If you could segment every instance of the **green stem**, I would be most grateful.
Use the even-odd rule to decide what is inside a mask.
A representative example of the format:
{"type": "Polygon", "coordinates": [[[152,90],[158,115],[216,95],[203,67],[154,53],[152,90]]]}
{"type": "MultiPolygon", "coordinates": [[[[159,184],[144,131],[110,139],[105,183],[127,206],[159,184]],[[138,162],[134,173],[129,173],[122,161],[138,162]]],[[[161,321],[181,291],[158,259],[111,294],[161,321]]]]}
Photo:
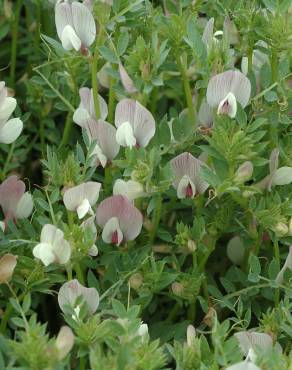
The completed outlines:
{"type": "Polygon", "coordinates": [[[13,89],[15,85],[15,75],[16,65],[17,51],[18,31],[19,23],[20,13],[22,6],[23,1],[21,0],[17,0],[15,9],[13,22],[12,25],[12,33],[11,50],[11,54],[10,75],[10,85],[13,89]]]}
{"type": "Polygon", "coordinates": [[[72,125],[72,116],[73,116],[72,112],[68,112],[65,123],[65,125],[62,138],[60,145],[60,147],[62,147],[66,146],[68,142],[71,135],[72,125]]]}
{"type": "Polygon", "coordinates": [[[278,61],[277,52],[276,50],[272,50],[271,55],[271,68],[272,78],[272,82],[276,82],[278,78],[278,61]]]}
{"type": "MultiPolygon", "coordinates": [[[[280,270],[280,254],[278,240],[275,240],[274,245],[274,250],[275,258],[277,265],[278,270],[280,270]]],[[[278,288],[276,288],[274,297],[275,307],[278,307],[280,298],[280,289],[278,288]]]]}
{"type": "Polygon", "coordinates": [[[108,105],[108,122],[113,123],[114,115],[114,109],[115,97],[115,93],[113,88],[115,80],[111,75],[110,80],[109,94],[108,105]]]}
{"type": "Polygon", "coordinates": [[[83,285],[85,284],[85,280],[84,277],[83,272],[79,263],[77,263],[74,265],[74,269],[76,273],[78,281],[83,285]]]}
{"type": "Polygon", "coordinates": [[[6,175],[7,169],[8,166],[12,158],[14,151],[15,146],[15,142],[14,141],[10,147],[7,158],[4,165],[1,176],[2,180],[4,180],[6,175]]]}
{"type": "Polygon", "coordinates": [[[150,243],[153,243],[154,239],[155,239],[161,216],[162,206],[162,199],[161,195],[158,195],[157,198],[156,202],[156,206],[154,210],[152,221],[152,227],[150,233],[150,238],[149,236],[150,243]]]}
{"type": "Polygon", "coordinates": [[[176,316],[179,310],[180,310],[180,306],[178,302],[176,302],[176,303],[171,310],[166,320],[167,323],[173,322],[172,321],[176,316]]]}
{"type": "Polygon", "coordinates": [[[196,121],[196,113],[194,107],[194,103],[193,105],[191,90],[188,77],[187,76],[185,68],[181,60],[181,57],[178,55],[176,59],[177,65],[183,80],[183,83],[186,101],[189,113],[189,116],[191,120],[195,123],[196,121]]]}

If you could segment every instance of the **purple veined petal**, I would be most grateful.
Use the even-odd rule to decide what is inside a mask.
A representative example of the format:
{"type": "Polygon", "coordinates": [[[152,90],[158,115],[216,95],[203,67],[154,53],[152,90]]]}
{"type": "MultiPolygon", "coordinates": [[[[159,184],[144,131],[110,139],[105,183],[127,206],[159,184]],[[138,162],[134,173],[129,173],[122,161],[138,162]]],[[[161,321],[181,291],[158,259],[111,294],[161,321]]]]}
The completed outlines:
{"type": "Polygon", "coordinates": [[[143,185],[136,181],[131,180],[125,181],[121,179],[117,179],[114,184],[113,189],[113,194],[116,195],[122,195],[126,197],[130,200],[133,200],[143,196],[145,194],[144,192],[143,185]]]}
{"type": "Polygon", "coordinates": [[[202,37],[202,40],[208,50],[209,49],[212,47],[213,42],[214,24],[214,18],[210,18],[207,23],[204,29],[202,37]]]}
{"type": "Polygon", "coordinates": [[[80,39],[71,25],[66,25],[63,30],[61,37],[61,40],[63,48],[68,51],[74,49],[77,51],[79,51],[81,47],[82,44],[80,39]]]}
{"type": "Polygon", "coordinates": [[[223,28],[223,32],[227,37],[229,44],[233,45],[238,43],[239,40],[238,35],[238,31],[233,21],[227,16],[226,16],[224,20],[223,28]]]}
{"type": "Polygon", "coordinates": [[[17,206],[19,201],[23,195],[25,191],[25,185],[23,181],[19,180],[16,175],[12,175],[5,180],[0,186],[0,204],[2,208],[4,214],[6,218],[14,218],[17,206]]]}
{"type": "Polygon", "coordinates": [[[71,25],[69,26],[73,27],[73,21],[71,5],[70,4],[66,2],[67,3],[57,3],[55,7],[55,22],[58,36],[61,41],[62,34],[64,29],[66,25],[71,25]]]}
{"type": "Polygon", "coordinates": [[[284,274],[287,269],[292,270],[292,246],[289,247],[289,252],[286,259],[284,264],[282,268],[275,279],[278,284],[282,284],[284,276],[284,274]]]}
{"type": "Polygon", "coordinates": [[[94,42],[96,35],[96,27],[94,19],[92,14],[87,7],[83,4],[75,1],[72,5],[72,11],[73,23],[76,33],[82,42],[82,46],[88,47],[94,42]]]}
{"type": "Polygon", "coordinates": [[[278,167],[279,161],[279,153],[280,153],[278,148],[276,148],[272,150],[269,161],[269,166],[270,174],[274,174],[278,167]]]}
{"type": "Polygon", "coordinates": [[[92,206],[97,202],[99,195],[101,184],[97,182],[86,182],[71,188],[67,189],[64,194],[63,200],[66,208],[71,211],[76,211],[86,198],[90,206],[92,206]]]}
{"type": "Polygon", "coordinates": [[[266,351],[270,349],[273,345],[273,341],[271,336],[265,333],[260,333],[249,331],[243,331],[234,334],[239,343],[239,345],[242,351],[245,356],[247,355],[250,349],[254,349],[258,348],[262,350],[262,351],[266,351]]]}
{"type": "Polygon", "coordinates": [[[89,112],[90,112],[90,107],[91,93],[91,89],[90,89],[87,87],[83,87],[79,89],[80,103],[79,107],[81,107],[85,109],[89,112]]]}
{"type": "Polygon", "coordinates": [[[131,79],[123,65],[120,62],[119,65],[119,72],[121,81],[124,88],[126,92],[130,94],[134,93],[138,91],[135,86],[132,79],[131,79]]]}
{"type": "Polygon", "coordinates": [[[110,63],[108,62],[104,64],[98,72],[97,74],[97,78],[99,82],[100,85],[105,88],[109,89],[110,85],[110,77],[107,70],[110,68],[110,63]]]}
{"type": "Polygon", "coordinates": [[[119,221],[117,217],[111,217],[106,223],[103,228],[102,234],[102,238],[105,243],[112,244],[119,246],[123,240],[123,234],[121,230],[119,225],[119,221]]]}
{"type": "Polygon", "coordinates": [[[125,122],[129,122],[133,128],[134,124],[136,106],[136,101],[132,99],[123,99],[117,104],[115,112],[115,125],[117,128],[123,124],[125,122]]]}
{"type": "Polygon", "coordinates": [[[80,107],[76,109],[73,115],[73,121],[81,127],[84,128],[86,127],[86,124],[87,120],[91,118],[89,113],[85,108],[81,107],[80,107]]]}
{"type": "Polygon", "coordinates": [[[118,154],[120,149],[120,145],[116,142],[116,130],[114,126],[105,121],[101,120],[96,121],[94,120],[88,120],[87,125],[87,129],[90,135],[91,140],[96,140],[96,141],[102,152],[109,161],[112,161],[118,154]]]}
{"type": "Polygon", "coordinates": [[[250,97],[251,89],[251,85],[249,79],[242,73],[238,71],[234,70],[230,70],[214,76],[210,79],[207,89],[207,101],[209,105],[213,108],[217,108],[221,101],[226,97],[228,93],[232,92],[237,100],[243,108],[247,105],[250,97]]]}
{"type": "Polygon", "coordinates": [[[9,144],[13,143],[19,136],[21,134],[23,127],[23,122],[18,118],[13,118],[3,123],[0,122],[0,143],[9,144]]]}
{"type": "Polygon", "coordinates": [[[208,188],[209,184],[200,178],[199,174],[201,166],[204,165],[201,161],[194,157],[189,153],[185,152],[172,159],[170,163],[174,177],[173,186],[177,190],[180,180],[186,175],[190,178],[194,185],[198,193],[202,193],[208,188]]]}
{"type": "MultiPolygon", "coordinates": [[[[105,101],[101,95],[98,95],[100,112],[100,119],[105,120],[108,115],[108,109],[106,101],[105,101]]],[[[90,103],[90,107],[89,112],[91,117],[95,119],[96,117],[94,103],[93,91],[91,88],[90,103]]]]}
{"type": "Polygon", "coordinates": [[[90,12],[92,13],[93,10],[94,0],[83,0],[83,5],[87,7],[90,12]]]}
{"type": "Polygon", "coordinates": [[[234,118],[236,116],[237,110],[237,104],[236,99],[233,93],[231,92],[229,93],[228,93],[226,97],[220,102],[218,106],[217,113],[218,114],[228,115],[230,118],[234,118]]]}
{"type": "Polygon", "coordinates": [[[20,199],[17,205],[15,215],[17,219],[20,219],[29,217],[32,212],[33,208],[33,200],[32,196],[29,192],[25,192],[20,199]]]}
{"type": "Polygon", "coordinates": [[[96,213],[96,220],[98,225],[103,228],[109,219],[115,216],[119,221],[120,228],[124,236],[124,240],[134,240],[139,234],[142,228],[143,218],[140,212],[127,198],[120,195],[115,195],[108,198],[101,202],[98,207],[96,213]]]}
{"type": "Polygon", "coordinates": [[[136,138],[138,146],[145,147],[147,146],[149,142],[155,134],[156,127],[154,118],[150,111],[143,107],[137,100],[136,105],[134,125],[134,134],[136,138]]]}
{"type": "Polygon", "coordinates": [[[6,121],[9,119],[11,115],[14,111],[17,103],[15,98],[9,97],[7,97],[4,101],[0,107],[0,121],[6,121]]]}
{"type": "Polygon", "coordinates": [[[210,107],[204,98],[200,106],[198,114],[199,122],[202,125],[206,127],[211,127],[213,123],[213,112],[211,107],[210,107]]]}
{"type": "Polygon", "coordinates": [[[99,294],[95,288],[87,288],[80,284],[78,280],[74,279],[63,284],[60,289],[58,295],[58,302],[61,309],[65,314],[67,312],[66,307],[67,306],[74,308],[77,298],[81,296],[84,300],[87,305],[88,310],[90,314],[94,314],[98,308],[99,302],[99,294]]]}

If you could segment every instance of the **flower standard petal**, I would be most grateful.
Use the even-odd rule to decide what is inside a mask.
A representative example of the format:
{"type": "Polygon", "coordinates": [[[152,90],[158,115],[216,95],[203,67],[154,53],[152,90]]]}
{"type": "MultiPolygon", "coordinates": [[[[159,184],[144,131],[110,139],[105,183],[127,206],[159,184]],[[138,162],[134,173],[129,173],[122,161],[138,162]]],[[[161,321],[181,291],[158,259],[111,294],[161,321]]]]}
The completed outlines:
{"type": "Polygon", "coordinates": [[[19,201],[23,195],[25,191],[25,185],[16,175],[12,175],[5,180],[0,186],[0,204],[4,213],[6,218],[11,218],[15,217],[16,208],[19,201]]]}
{"type": "Polygon", "coordinates": [[[123,124],[125,122],[129,122],[133,127],[134,123],[136,106],[136,104],[135,100],[131,99],[123,99],[117,104],[115,112],[115,125],[117,128],[123,124]]]}
{"type": "Polygon", "coordinates": [[[53,245],[54,243],[58,243],[59,241],[63,239],[64,235],[63,231],[59,229],[55,226],[51,224],[45,224],[42,229],[40,238],[41,242],[41,243],[45,243],[53,245]]]}
{"type": "Polygon", "coordinates": [[[248,354],[250,349],[256,349],[257,347],[261,349],[262,351],[266,351],[272,347],[273,343],[272,337],[269,335],[265,333],[260,333],[249,331],[244,331],[236,333],[234,335],[238,341],[241,349],[245,356],[248,354]]]}
{"type": "Polygon", "coordinates": [[[12,276],[17,263],[17,256],[10,254],[4,254],[0,259],[0,284],[9,282],[12,276]]]}
{"type": "Polygon", "coordinates": [[[53,252],[55,256],[55,261],[60,264],[65,264],[70,260],[71,254],[71,247],[68,241],[63,238],[63,239],[54,242],[53,247],[53,252]]]}
{"type": "Polygon", "coordinates": [[[7,97],[4,101],[2,105],[0,107],[0,121],[4,121],[8,120],[11,115],[15,109],[16,107],[16,99],[11,97],[7,97]]]}
{"type": "MultiPolygon", "coordinates": [[[[116,140],[116,130],[114,126],[105,121],[101,120],[96,121],[94,120],[89,120],[87,123],[87,129],[92,140],[96,140],[98,145],[101,150],[102,154],[106,157],[107,160],[112,161],[117,155],[119,153],[120,147],[116,140]]],[[[106,164],[101,164],[104,166],[106,164]]]]}
{"type": "Polygon", "coordinates": [[[25,192],[18,202],[15,214],[16,218],[19,219],[25,218],[29,217],[33,209],[33,201],[32,196],[29,192],[25,192]]]}
{"type": "Polygon", "coordinates": [[[96,213],[96,220],[98,225],[103,228],[107,222],[110,218],[115,217],[118,219],[120,228],[123,234],[125,241],[134,240],[139,234],[142,228],[143,218],[140,212],[127,198],[120,195],[115,195],[108,198],[101,202],[98,207],[96,213]]]}
{"type": "Polygon", "coordinates": [[[86,6],[81,3],[77,2],[73,2],[71,6],[72,6],[72,12],[73,22],[74,28],[77,34],[81,41],[83,46],[88,47],[94,42],[96,35],[96,27],[94,19],[90,11],[86,6]]]}
{"type": "Polygon", "coordinates": [[[150,111],[143,107],[137,100],[136,105],[134,123],[134,135],[136,138],[138,146],[145,147],[147,146],[149,142],[155,134],[156,127],[154,118],[150,111]]]}
{"type": "Polygon", "coordinates": [[[65,306],[70,306],[74,309],[77,298],[81,296],[84,300],[88,308],[89,314],[94,314],[98,308],[99,302],[99,294],[95,288],[87,288],[80,284],[78,280],[74,279],[67,282],[62,285],[59,291],[58,296],[58,302],[61,309],[65,314],[67,311],[65,306]]]}
{"type": "Polygon", "coordinates": [[[208,104],[205,99],[204,99],[201,104],[199,109],[198,116],[200,124],[207,127],[211,127],[213,122],[213,118],[212,109],[208,104]]]}
{"type": "Polygon", "coordinates": [[[69,3],[65,2],[66,3],[57,3],[55,9],[55,22],[58,36],[61,41],[61,39],[62,33],[66,25],[71,25],[69,26],[73,27],[73,22],[71,5],[69,3]]]}
{"type": "Polygon", "coordinates": [[[250,97],[251,89],[251,85],[249,80],[242,72],[230,70],[214,76],[209,81],[207,89],[207,101],[209,105],[213,108],[217,108],[221,101],[226,97],[228,93],[232,92],[237,100],[243,108],[247,105],[250,97]]]}
{"type": "Polygon", "coordinates": [[[117,179],[113,187],[113,194],[116,195],[122,195],[126,197],[130,200],[133,200],[143,196],[144,192],[143,186],[139,182],[131,180],[127,181],[125,181],[121,179],[117,179]]]}
{"type": "Polygon", "coordinates": [[[78,207],[80,207],[86,198],[90,206],[93,206],[97,202],[99,195],[101,184],[97,182],[87,182],[76,186],[72,188],[67,189],[64,194],[63,200],[66,208],[71,211],[77,211],[78,207]]]}
{"type": "Polygon", "coordinates": [[[120,62],[119,65],[119,72],[121,81],[124,88],[126,92],[130,94],[134,93],[138,91],[134,85],[133,80],[131,79],[123,65],[120,62]]]}
{"type": "Polygon", "coordinates": [[[204,29],[202,37],[202,40],[208,51],[212,46],[213,42],[214,24],[214,18],[210,18],[207,23],[204,29]]]}
{"type": "Polygon", "coordinates": [[[284,274],[287,269],[288,269],[292,270],[292,246],[289,247],[289,252],[286,259],[284,264],[282,268],[275,279],[278,284],[281,284],[283,281],[284,274]]]}
{"type": "Polygon", "coordinates": [[[0,122],[0,143],[9,144],[13,143],[19,136],[22,131],[23,127],[23,122],[18,118],[13,118],[2,124],[0,122]]]}

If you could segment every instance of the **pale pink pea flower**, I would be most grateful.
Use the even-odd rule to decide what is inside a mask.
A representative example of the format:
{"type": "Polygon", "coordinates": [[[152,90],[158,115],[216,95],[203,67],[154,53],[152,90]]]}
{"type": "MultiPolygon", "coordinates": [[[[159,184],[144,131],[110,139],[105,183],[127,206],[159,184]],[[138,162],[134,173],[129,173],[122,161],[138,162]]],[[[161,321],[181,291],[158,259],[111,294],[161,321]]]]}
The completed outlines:
{"type": "Polygon", "coordinates": [[[207,89],[207,102],[210,107],[217,109],[217,114],[222,114],[227,115],[232,118],[234,118],[237,112],[237,103],[240,103],[243,109],[248,104],[251,92],[251,85],[249,79],[242,73],[238,71],[234,70],[230,70],[214,76],[210,79],[207,89]]]}
{"type": "Polygon", "coordinates": [[[71,188],[67,189],[64,193],[63,199],[66,209],[73,212],[77,212],[78,218],[80,219],[84,218],[87,214],[94,215],[92,208],[96,203],[99,197],[100,187],[101,189],[101,184],[97,182],[86,182],[71,188]]]}
{"type": "Polygon", "coordinates": [[[177,195],[179,199],[188,198],[194,198],[198,194],[202,194],[210,185],[200,177],[200,170],[204,163],[190,154],[190,153],[185,152],[172,159],[170,162],[170,164],[174,177],[173,186],[177,191],[177,195]]]}
{"type": "Polygon", "coordinates": [[[0,205],[4,214],[5,218],[5,223],[10,219],[15,220],[29,217],[32,211],[33,207],[33,200],[31,195],[29,192],[25,192],[25,185],[23,181],[19,180],[16,175],[12,175],[5,180],[0,186],[0,205]]]}
{"type": "Polygon", "coordinates": [[[76,279],[67,282],[62,285],[59,291],[58,296],[58,302],[61,309],[63,313],[68,313],[67,306],[68,306],[75,311],[74,319],[78,319],[80,308],[76,303],[77,298],[81,297],[85,303],[89,314],[91,315],[95,313],[99,305],[99,294],[95,288],[88,288],[79,283],[80,282],[76,279]]]}
{"type": "Polygon", "coordinates": [[[74,49],[77,51],[86,49],[94,42],[96,35],[96,25],[92,14],[86,5],[74,1],[72,4],[69,0],[61,1],[63,0],[57,2],[55,9],[55,22],[58,36],[61,41],[62,45],[65,50],[70,50],[74,49]]]}
{"type": "Polygon", "coordinates": [[[114,244],[118,246],[123,242],[134,240],[140,233],[142,228],[143,218],[140,212],[126,197],[119,195],[114,195],[101,202],[98,207],[96,213],[96,223],[103,229],[102,234],[102,238],[105,243],[114,244]]]}
{"type": "Polygon", "coordinates": [[[123,99],[117,104],[115,114],[115,125],[117,128],[116,136],[116,140],[121,146],[130,148],[135,147],[146,147],[155,133],[155,121],[150,111],[149,111],[143,106],[139,102],[132,99],[123,99]]]}

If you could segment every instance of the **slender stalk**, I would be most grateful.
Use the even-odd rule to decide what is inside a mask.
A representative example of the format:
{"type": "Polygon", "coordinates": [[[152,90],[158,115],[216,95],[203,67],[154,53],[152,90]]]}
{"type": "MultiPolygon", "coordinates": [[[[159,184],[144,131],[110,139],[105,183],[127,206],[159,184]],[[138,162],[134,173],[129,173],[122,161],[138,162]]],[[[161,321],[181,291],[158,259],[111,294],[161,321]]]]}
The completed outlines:
{"type": "Polygon", "coordinates": [[[181,60],[181,56],[177,56],[176,60],[178,68],[181,74],[183,81],[184,90],[185,94],[186,101],[189,113],[189,116],[191,120],[195,123],[196,119],[196,113],[194,107],[194,103],[193,105],[191,90],[188,77],[187,76],[185,68],[181,60]]]}
{"type": "Polygon", "coordinates": [[[72,112],[68,112],[67,116],[66,117],[65,125],[62,138],[60,145],[60,147],[64,147],[68,142],[71,134],[72,126],[72,112]]]}
{"type": "Polygon", "coordinates": [[[108,105],[108,122],[113,123],[114,115],[114,109],[115,97],[115,93],[113,88],[115,80],[111,75],[110,80],[109,94],[108,105]]]}
{"type": "MultiPolygon", "coordinates": [[[[274,245],[274,250],[275,258],[277,265],[279,271],[280,269],[280,254],[278,240],[275,240],[274,245]]],[[[280,289],[278,288],[276,288],[274,297],[275,307],[278,307],[280,298],[280,289]]]]}
{"type": "Polygon", "coordinates": [[[21,11],[23,0],[17,0],[15,9],[13,22],[12,25],[12,33],[11,50],[11,54],[10,75],[10,85],[13,89],[15,86],[15,73],[16,67],[17,49],[18,33],[20,13],[21,11]]]}
{"type": "Polygon", "coordinates": [[[100,119],[100,108],[98,92],[98,88],[97,69],[99,56],[99,52],[98,47],[99,47],[103,32],[101,26],[99,32],[96,42],[96,43],[93,61],[92,66],[92,76],[91,74],[92,84],[93,96],[96,119],[100,119]]]}
{"type": "Polygon", "coordinates": [[[277,52],[276,50],[272,50],[271,57],[271,68],[272,78],[272,82],[276,82],[278,78],[278,59],[277,52]]]}
{"type": "Polygon", "coordinates": [[[7,169],[8,166],[13,156],[15,146],[15,142],[13,142],[10,147],[7,157],[7,158],[4,165],[1,175],[1,179],[4,180],[6,175],[7,169]]]}
{"type": "Polygon", "coordinates": [[[150,232],[150,238],[149,236],[150,243],[153,243],[154,239],[155,239],[161,216],[162,206],[162,199],[161,195],[158,195],[156,203],[156,207],[154,210],[152,221],[152,228],[150,232]]]}
{"type": "Polygon", "coordinates": [[[75,271],[79,282],[83,285],[85,284],[85,281],[83,272],[79,263],[77,263],[74,265],[74,269],[75,271]]]}

